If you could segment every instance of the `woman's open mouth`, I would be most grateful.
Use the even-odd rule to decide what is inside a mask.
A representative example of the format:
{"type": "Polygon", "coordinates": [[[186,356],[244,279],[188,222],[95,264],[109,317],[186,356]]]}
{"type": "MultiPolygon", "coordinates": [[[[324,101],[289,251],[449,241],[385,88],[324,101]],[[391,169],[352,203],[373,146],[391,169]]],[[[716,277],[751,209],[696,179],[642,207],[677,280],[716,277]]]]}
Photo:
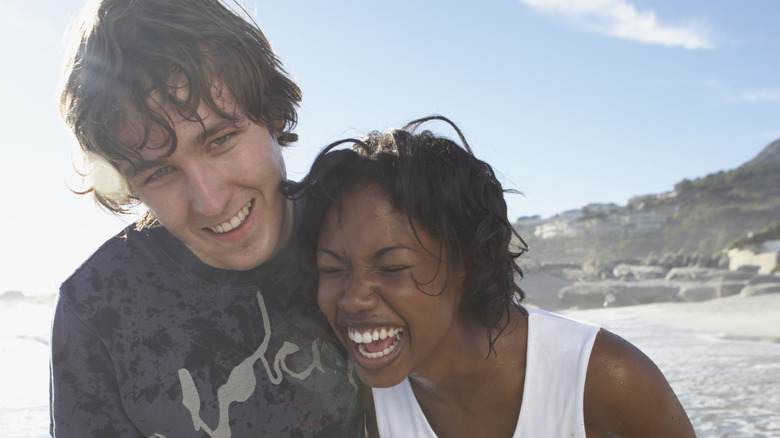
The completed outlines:
{"type": "Polygon", "coordinates": [[[358,329],[350,327],[347,330],[349,339],[357,345],[356,349],[362,357],[369,359],[378,359],[389,355],[396,349],[403,334],[403,328],[395,327],[379,327],[367,329],[358,329]]]}

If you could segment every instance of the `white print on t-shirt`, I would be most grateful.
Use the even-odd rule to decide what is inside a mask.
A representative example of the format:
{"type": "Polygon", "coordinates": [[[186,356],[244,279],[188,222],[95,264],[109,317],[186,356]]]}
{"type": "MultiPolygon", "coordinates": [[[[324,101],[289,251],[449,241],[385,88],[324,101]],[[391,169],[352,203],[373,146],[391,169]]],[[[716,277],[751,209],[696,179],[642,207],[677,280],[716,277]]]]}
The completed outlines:
{"type": "Polygon", "coordinates": [[[226,383],[217,389],[217,394],[219,409],[219,421],[216,429],[211,429],[200,417],[200,396],[189,371],[184,368],[178,370],[183,396],[182,404],[191,412],[194,427],[196,431],[203,429],[211,438],[231,438],[231,433],[229,423],[229,405],[233,402],[245,402],[253,393],[256,386],[256,380],[254,372],[254,365],[259,359],[265,368],[270,381],[277,386],[283,379],[282,371],[299,380],[304,380],[316,369],[324,372],[320,359],[318,340],[314,340],[312,344],[312,364],[305,370],[299,373],[289,369],[284,361],[286,357],[299,351],[301,349],[295,344],[286,341],[275,355],[272,372],[265,355],[270,340],[271,330],[266,307],[260,291],[257,291],[257,298],[261,313],[265,333],[264,340],[255,352],[232,370],[226,383]]]}

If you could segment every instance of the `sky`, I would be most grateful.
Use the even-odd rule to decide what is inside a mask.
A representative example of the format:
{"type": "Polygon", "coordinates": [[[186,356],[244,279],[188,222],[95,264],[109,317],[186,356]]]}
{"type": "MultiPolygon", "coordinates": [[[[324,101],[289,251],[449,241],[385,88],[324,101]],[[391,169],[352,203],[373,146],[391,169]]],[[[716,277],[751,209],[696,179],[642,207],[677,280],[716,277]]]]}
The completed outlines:
{"type": "MultiPolygon", "coordinates": [[[[452,0],[372,2],[353,0],[310,1],[248,0],[242,2],[263,30],[288,71],[304,91],[297,132],[301,142],[284,152],[290,179],[303,177],[317,151],[332,141],[399,126],[418,117],[440,113],[458,124],[478,157],[493,165],[505,187],[523,192],[507,196],[510,219],[535,215],[547,217],[594,202],[624,204],[633,196],[671,191],[677,182],[740,166],[780,136],[780,2],[771,0],[489,0],[484,2],[452,0]]],[[[69,192],[80,184],[72,165],[80,160],[74,141],[59,117],[56,103],[65,50],[64,38],[83,0],[41,0],[34,2],[1,1],[3,12],[0,16],[0,81],[5,84],[0,117],[5,146],[0,171],[0,291],[19,290],[29,294],[50,293],[104,241],[132,221],[133,217],[118,218],[97,208],[90,198],[69,192]]]]}

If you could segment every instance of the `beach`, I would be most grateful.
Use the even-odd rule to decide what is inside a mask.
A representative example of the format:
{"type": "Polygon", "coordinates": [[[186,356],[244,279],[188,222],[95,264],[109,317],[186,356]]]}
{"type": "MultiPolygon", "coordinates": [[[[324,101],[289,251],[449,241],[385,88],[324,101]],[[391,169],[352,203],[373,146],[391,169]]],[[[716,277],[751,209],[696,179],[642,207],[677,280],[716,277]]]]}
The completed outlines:
{"type": "MultiPolygon", "coordinates": [[[[745,297],[735,296],[702,302],[686,303],[675,302],[584,310],[553,310],[563,315],[599,325],[617,334],[637,346],[655,362],[670,382],[692,421],[698,437],[769,438],[780,436],[780,293],[745,297]]],[[[28,297],[0,300],[0,377],[0,436],[11,438],[48,437],[48,340],[53,298],[35,299],[28,297]]]]}
{"type": "Polygon", "coordinates": [[[780,342],[780,294],[766,294],[744,297],[738,295],[699,302],[667,302],[633,306],[583,310],[565,310],[557,312],[564,314],[572,314],[584,319],[598,318],[598,314],[612,314],[628,316],[654,321],[669,327],[710,332],[732,339],[780,342]]]}
{"type": "Polygon", "coordinates": [[[780,438],[780,293],[747,297],[735,296],[700,302],[672,302],[623,307],[583,310],[559,310],[555,312],[577,319],[599,325],[617,334],[635,345],[654,361],[664,374],[689,415],[698,437],[761,438],[780,438]]]}

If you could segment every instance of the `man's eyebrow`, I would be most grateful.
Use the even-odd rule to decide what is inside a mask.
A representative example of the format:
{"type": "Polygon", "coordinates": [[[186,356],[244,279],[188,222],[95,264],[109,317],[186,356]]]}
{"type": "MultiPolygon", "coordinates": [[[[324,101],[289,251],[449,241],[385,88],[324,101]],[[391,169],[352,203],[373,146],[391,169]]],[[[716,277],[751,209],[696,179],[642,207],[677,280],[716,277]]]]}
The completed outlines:
{"type": "MultiPolygon", "coordinates": [[[[197,144],[201,144],[205,142],[206,139],[215,135],[227,127],[234,126],[241,122],[243,118],[237,118],[235,119],[230,119],[220,118],[210,124],[204,121],[205,128],[196,136],[196,140],[197,144]]],[[[130,175],[126,175],[126,177],[133,177],[138,174],[153,168],[161,166],[165,164],[169,154],[166,154],[165,156],[151,160],[144,160],[141,162],[134,165],[130,175]]]]}
{"type": "Polygon", "coordinates": [[[146,160],[134,166],[132,173],[129,177],[134,177],[140,173],[144,172],[150,169],[161,166],[167,161],[167,157],[163,157],[158,159],[150,160],[146,160]]]}
{"type": "Polygon", "coordinates": [[[234,127],[243,119],[241,118],[230,119],[222,118],[217,118],[214,122],[210,123],[204,120],[204,129],[197,135],[196,140],[197,144],[203,144],[206,139],[210,138],[218,133],[224,129],[228,127],[234,127]]]}

